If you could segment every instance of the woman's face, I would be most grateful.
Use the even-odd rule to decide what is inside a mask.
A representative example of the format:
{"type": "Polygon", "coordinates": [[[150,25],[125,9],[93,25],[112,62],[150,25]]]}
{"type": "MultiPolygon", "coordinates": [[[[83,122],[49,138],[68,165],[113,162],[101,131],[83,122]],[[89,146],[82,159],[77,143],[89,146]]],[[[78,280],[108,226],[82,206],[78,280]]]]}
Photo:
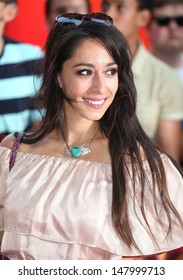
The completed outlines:
{"type": "Polygon", "coordinates": [[[67,98],[71,99],[71,105],[66,99],[64,102],[64,109],[66,116],[74,118],[83,118],[95,121],[101,119],[104,114],[112,102],[118,88],[118,66],[101,43],[94,39],[86,39],[85,41],[81,42],[70,59],[64,62],[62,71],[59,73],[58,78],[59,84],[67,98]]]}

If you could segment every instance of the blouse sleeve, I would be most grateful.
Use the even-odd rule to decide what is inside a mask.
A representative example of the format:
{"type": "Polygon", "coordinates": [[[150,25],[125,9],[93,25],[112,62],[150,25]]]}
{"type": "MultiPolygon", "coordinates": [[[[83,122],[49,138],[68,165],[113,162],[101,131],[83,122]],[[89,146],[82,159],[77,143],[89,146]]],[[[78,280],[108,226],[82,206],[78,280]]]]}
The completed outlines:
{"type": "MultiPolygon", "coordinates": [[[[183,178],[182,176],[177,169],[168,158],[165,157],[164,162],[165,169],[167,180],[168,189],[170,198],[179,214],[181,217],[183,222],[183,178]]],[[[183,236],[182,234],[182,238],[183,240],[183,236]]]]}
{"type": "Polygon", "coordinates": [[[10,150],[1,146],[0,147],[0,231],[2,231],[4,227],[4,206],[5,188],[7,179],[9,172],[9,156],[10,150]]]}

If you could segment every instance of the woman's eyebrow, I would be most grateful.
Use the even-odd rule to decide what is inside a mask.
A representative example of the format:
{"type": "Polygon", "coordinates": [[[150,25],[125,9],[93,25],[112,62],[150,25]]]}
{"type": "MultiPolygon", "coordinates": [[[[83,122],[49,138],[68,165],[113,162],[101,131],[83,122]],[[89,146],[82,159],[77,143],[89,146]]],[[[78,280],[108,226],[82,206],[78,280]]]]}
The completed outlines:
{"type": "MultiPolygon", "coordinates": [[[[93,64],[89,63],[79,63],[75,65],[74,64],[73,68],[81,66],[85,66],[93,68],[95,68],[95,66],[93,64]]],[[[115,65],[118,65],[114,62],[110,62],[112,63],[107,63],[106,66],[107,67],[115,65]]]]}

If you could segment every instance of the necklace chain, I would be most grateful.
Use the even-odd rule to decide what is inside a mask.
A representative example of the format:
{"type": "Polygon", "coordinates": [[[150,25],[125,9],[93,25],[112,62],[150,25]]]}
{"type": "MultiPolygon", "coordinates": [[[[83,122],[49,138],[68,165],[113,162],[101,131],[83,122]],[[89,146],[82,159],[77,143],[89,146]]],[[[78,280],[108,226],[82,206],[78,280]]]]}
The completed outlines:
{"type": "Polygon", "coordinates": [[[74,158],[78,158],[85,155],[90,153],[92,151],[91,148],[91,143],[98,133],[99,129],[98,131],[98,128],[94,135],[83,144],[79,146],[75,145],[71,147],[69,147],[65,138],[64,132],[62,132],[64,143],[65,141],[65,145],[66,149],[64,151],[64,156],[69,156],[74,158]]]}

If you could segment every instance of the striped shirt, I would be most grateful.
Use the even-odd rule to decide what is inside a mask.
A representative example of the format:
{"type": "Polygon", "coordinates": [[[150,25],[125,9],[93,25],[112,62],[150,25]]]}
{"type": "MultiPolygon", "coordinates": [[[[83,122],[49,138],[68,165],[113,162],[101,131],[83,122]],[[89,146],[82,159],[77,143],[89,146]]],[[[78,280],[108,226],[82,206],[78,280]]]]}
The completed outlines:
{"type": "Polygon", "coordinates": [[[7,38],[4,38],[4,47],[2,52],[0,56],[0,135],[1,139],[3,136],[16,131],[23,132],[32,126],[33,122],[41,118],[40,114],[35,110],[31,104],[31,100],[36,91],[39,89],[41,79],[43,56],[41,49],[37,46],[32,45],[11,40],[7,38]]]}

